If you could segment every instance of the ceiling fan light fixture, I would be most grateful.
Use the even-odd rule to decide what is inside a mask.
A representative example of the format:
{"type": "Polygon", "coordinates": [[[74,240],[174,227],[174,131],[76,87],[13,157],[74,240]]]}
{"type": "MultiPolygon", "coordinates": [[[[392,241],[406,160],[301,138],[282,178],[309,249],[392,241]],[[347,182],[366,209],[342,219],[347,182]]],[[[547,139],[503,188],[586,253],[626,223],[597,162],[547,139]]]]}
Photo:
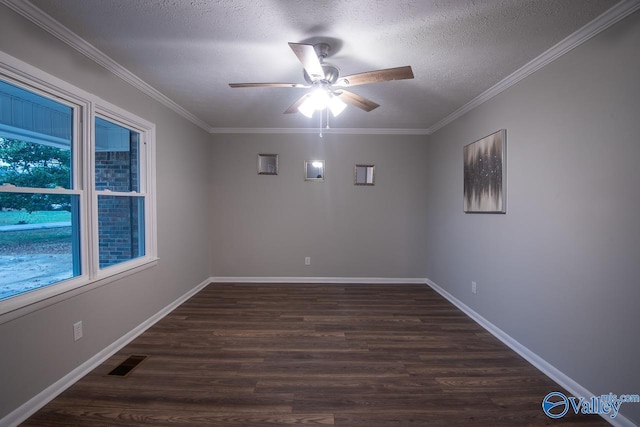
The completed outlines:
{"type": "Polygon", "coordinates": [[[330,98],[329,94],[327,90],[323,88],[317,89],[312,92],[309,98],[310,102],[312,102],[313,108],[318,111],[323,110],[326,108],[329,102],[330,98]]]}
{"type": "Polygon", "coordinates": [[[330,101],[330,95],[326,89],[320,88],[310,93],[305,99],[302,104],[298,107],[298,111],[304,115],[310,118],[312,117],[314,111],[318,110],[318,111],[326,109],[330,101]]]}
{"type": "Polygon", "coordinates": [[[311,118],[312,117],[315,110],[313,103],[310,99],[312,97],[308,94],[305,99],[297,108],[300,113],[309,118],[311,118]]]}
{"type": "Polygon", "coordinates": [[[336,117],[344,111],[345,107],[346,109],[347,104],[339,98],[339,96],[332,94],[329,99],[328,106],[332,113],[334,117],[336,117]]]}
{"type": "Polygon", "coordinates": [[[309,118],[313,116],[314,111],[321,111],[328,108],[334,117],[337,117],[346,108],[347,104],[336,95],[324,88],[320,88],[307,95],[302,103],[297,108],[299,112],[309,118]]]}

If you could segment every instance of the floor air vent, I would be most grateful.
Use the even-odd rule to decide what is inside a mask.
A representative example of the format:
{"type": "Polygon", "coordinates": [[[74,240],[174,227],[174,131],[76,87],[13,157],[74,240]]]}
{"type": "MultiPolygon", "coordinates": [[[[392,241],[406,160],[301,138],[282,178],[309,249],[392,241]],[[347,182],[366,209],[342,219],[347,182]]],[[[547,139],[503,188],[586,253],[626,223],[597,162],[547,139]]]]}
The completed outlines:
{"type": "Polygon", "coordinates": [[[111,371],[106,375],[110,376],[125,377],[129,375],[147,356],[139,355],[132,355],[111,371]]]}

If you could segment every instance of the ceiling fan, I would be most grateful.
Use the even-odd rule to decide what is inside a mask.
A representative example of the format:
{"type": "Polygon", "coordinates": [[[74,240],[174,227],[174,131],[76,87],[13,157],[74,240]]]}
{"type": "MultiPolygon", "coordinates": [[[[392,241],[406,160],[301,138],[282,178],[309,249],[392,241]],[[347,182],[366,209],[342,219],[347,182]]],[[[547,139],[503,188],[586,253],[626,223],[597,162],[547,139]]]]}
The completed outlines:
{"type": "Polygon", "coordinates": [[[231,88],[258,87],[300,88],[313,89],[295,101],[284,113],[287,114],[299,112],[311,118],[314,111],[328,109],[336,116],[342,112],[348,103],[367,112],[374,110],[379,104],[345,89],[354,86],[394,80],[413,79],[414,75],[410,66],[406,66],[372,71],[344,76],[340,76],[339,69],[334,65],[324,62],[330,51],[330,46],[326,43],[309,44],[295,43],[290,42],[289,46],[304,68],[304,78],[307,84],[289,83],[229,83],[231,88]]]}

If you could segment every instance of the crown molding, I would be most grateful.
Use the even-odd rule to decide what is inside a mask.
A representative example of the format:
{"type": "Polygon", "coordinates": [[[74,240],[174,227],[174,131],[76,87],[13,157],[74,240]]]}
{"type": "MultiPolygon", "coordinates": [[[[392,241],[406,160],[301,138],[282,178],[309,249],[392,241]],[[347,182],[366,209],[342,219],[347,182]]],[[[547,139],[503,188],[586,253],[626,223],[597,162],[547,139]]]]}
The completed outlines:
{"type": "MultiPolygon", "coordinates": [[[[254,134],[258,133],[299,134],[319,133],[318,128],[216,128],[203,121],[134,74],[75,33],[47,14],[27,0],[0,0],[0,2],[84,55],[149,96],[209,133],[216,134],[254,134]]],[[[340,129],[323,129],[322,134],[373,134],[396,135],[427,135],[427,129],[379,129],[344,128],[340,129]]]]}
{"type": "Polygon", "coordinates": [[[427,129],[427,134],[432,134],[480,105],[496,96],[525,78],[588,40],[636,11],[640,8],[640,0],[623,0],[583,27],[567,37],[519,69],[449,115],[427,129]]]}
{"type": "Polygon", "coordinates": [[[428,135],[428,129],[406,129],[384,128],[329,128],[320,129],[316,127],[308,128],[211,128],[209,132],[213,134],[320,134],[356,134],[360,135],[365,134],[376,135],[428,135]]]}
{"type": "MultiPolygon", "coordinates": [[[[349,128],[323,129],[322,134],[369,134],[392,135],[430,135],[497,95],[548,64],[636,11],[640,8],[640,0],[623,0],[583,27],[560,42],[446,117],[426,129],[379,129],[349,128]]],[[[0,2],[67,44],[138,89],[164,105],[202,129],[213,134],[255,134],[259,133],[288,134],[303,134],[320,133],[318,128],[216,128],[205,122],[160,92],[60,23],[26,0],[0,0],[0,2]]]]}
{"type": "Polygon", "coordinates": [[[212,127],[203,121],[131,72],[75,33],[48,15],[28,1],[24,0],[0,0],[0,2],[54,36],[133,86],[209,133],[212,127]]]}

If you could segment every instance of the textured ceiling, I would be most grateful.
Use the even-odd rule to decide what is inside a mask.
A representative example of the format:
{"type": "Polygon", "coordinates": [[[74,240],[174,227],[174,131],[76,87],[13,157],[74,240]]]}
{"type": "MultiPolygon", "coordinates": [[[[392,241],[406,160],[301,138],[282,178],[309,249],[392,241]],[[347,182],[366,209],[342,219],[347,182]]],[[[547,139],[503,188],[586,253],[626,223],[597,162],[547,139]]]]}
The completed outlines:
{"type": "Polygon", "coordinates": [[[464,105],[616,4],[614,0],[333,0],[329,1],[277,0],[30,0],[33,4],[179,105],[213,128],[309,128],[318,122],[299,114],[284,115],[283,111],[304,93],[304,89],[284,88],[229,88],[229,82],[281,82],[304,83],[301,66],[286,42],[329,41],[333,48],[328,61],[338,66],[344,75],[411,64],[416,79],[371,84],[353,87],[352,91],[382,105],[369,114],[351,106],[339,117],[331,120],[331,127],[412,130],[426,129],[464,105]]]}

